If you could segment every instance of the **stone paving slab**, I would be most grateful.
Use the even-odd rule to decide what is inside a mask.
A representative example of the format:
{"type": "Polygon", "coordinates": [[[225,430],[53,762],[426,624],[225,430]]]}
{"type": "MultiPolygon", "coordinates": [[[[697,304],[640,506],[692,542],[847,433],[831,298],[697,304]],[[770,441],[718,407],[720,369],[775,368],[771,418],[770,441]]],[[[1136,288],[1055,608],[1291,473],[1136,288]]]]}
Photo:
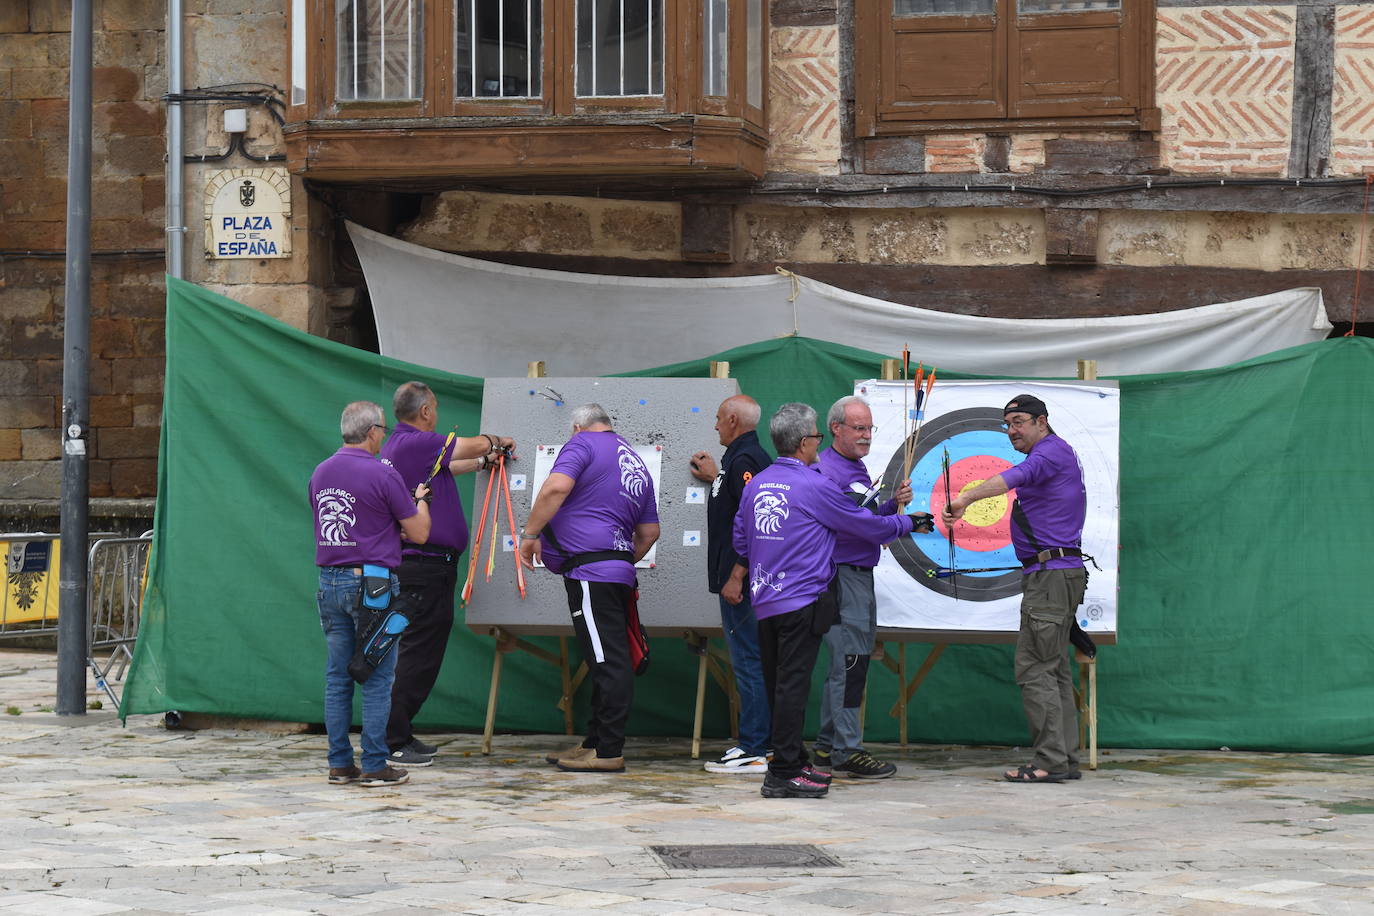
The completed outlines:
{"type": "Polygon", "coordinates": [[[276,735],[227,728],[169,732],[157,716],[133,716],[124,727],[107,708],[78,718],[51,715],[56,660],[49,653],[0,650],[0,706],[20,714],[0,716],[0,914],[333,914],[355,916],[398,913],[531,914],[936,914],[1099,916],[1123,914],[1374,914],[1374,757],[1111,749],[1078,783],[1012,786],[998,774],[1027,755],[1017,749],[878,745],[870,749],[900,767],[892,780],[838,782],[824,800],[762,800],[756,778],[705,773],[687,754],[687,740],[631,739],[624,775],[564,774],[543,763],[543,754],[567,746],[566,735],[497,736],[494,755],[482,757],[475,734],[429,735],[442,749],[434,767],[413,770],[411,784],[383,789],[327,785],[323,734],[276,735]],[[668,869],[649,847],[694,844],[815,844],[840,866],[668,869]]]}

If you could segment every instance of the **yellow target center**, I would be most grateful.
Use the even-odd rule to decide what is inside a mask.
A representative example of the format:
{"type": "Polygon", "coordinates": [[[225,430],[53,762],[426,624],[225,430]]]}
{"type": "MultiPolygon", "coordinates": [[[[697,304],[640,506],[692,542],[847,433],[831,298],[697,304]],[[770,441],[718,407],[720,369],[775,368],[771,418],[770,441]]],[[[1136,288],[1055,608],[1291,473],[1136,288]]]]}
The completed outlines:
{"type": "MultiPolygon", "coordinates": [[[[1007,511],[1008,502],[1006,493],[970,504],[966,510],[963,520],[977,527],[985,527],[993,525],[1003,518],[1007,511]]],[[[978,479],[969,482],[960,489],[960,497],[985,481],[978,479]]]]}

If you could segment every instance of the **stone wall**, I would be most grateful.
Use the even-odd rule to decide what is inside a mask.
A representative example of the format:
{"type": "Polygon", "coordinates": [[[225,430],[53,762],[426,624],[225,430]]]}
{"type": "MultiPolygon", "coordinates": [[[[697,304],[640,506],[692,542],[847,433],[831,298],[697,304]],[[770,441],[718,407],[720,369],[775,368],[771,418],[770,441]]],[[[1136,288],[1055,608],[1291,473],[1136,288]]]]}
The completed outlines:
{"type": "MultiPolygon", "coordinates": [[[[93,497],[154,495],[164,359],[163,227],[164,223],[164,112],[159,98],[165,91],[162,36],[164,5],[131,0],[106,0],[95,5],[92,211],[90,492],[93,497]]],[[[0,5],[0,264],[0,501],[56,499],[60,489],[59,433],[61,414],[70,11],[64,0],[11,0],[0,5]]]]}

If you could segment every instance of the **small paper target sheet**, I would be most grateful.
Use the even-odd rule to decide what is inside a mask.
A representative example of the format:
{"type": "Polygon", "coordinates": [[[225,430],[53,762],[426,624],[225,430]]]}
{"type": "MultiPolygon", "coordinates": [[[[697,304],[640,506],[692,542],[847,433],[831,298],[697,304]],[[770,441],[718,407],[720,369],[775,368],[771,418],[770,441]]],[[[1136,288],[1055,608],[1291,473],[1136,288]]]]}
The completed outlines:
{"type": "MultiPolygon", "coordinates": [[[[1117,631],[1117,596],[1119,392],[1112,382],[937,381],[926,404],[908,475],[914,494],[907,512],[927,512],[935,516],[935,532],[905,536],[884,550],[875,574],[879,626],[917,629],[1018,631],[1022,575],[1011,543],[1013,492],[973,504],[956,524],[952,562],[948,532],[940,517],[946,503],[945,457],[948,453],[948,491],[954,496],[1015,465],[1026,457],[1012,448],[1003,426],[1002,406],[1019,394],[1032,394],[1046,402],[1051,429],[1076,451],[1083,474],[1088,506],[1081,549],[1095,558],[1101,572],[1088,563],[1089,585],[1077,615],[1081,627],[1088,632],[1113,633],[1117,631]]],[[[911,382],[869,380],[855,384],[855,394],[868,401],[877,428],[865,464],[873,479],[883,474],[882,499],[891,494],[905,472],[905,442],[914,436],[915,420],[911,382]]]]}
{"type": "MultiPolygon", "coordinates": [[[[537,501],[540,489],[551,472],[559,450],[564,443],[553,445],[540,445],[536,447],[534,472],[530,482],[533,495],[533,500],[537,501]]],[[[656,508],[661,500],[661,485],[662,451],[660,447],[639,445],[632,443],[632,447],[648,469],[654,485],[656,508]]],[[[649,568],[656,564],[657,542],[636,565],[637,568],[649,568]]]]}

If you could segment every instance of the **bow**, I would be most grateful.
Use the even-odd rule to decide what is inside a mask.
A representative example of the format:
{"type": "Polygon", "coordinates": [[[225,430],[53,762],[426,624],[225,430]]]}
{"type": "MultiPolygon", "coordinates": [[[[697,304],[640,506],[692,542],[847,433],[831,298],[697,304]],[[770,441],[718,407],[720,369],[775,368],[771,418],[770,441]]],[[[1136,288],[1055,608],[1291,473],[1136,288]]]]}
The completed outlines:
{"type": "MultiPolygon", "coordinates": [[[[939,576],[937,571],[937,577],[947,578],[951,580],[953,596],[955,601],[959,601],[957,578],[958,572],[955,561],[955,554],[956,550],[954,528],[955,523],[951,522],[947,528],[949,547],[949,564],[948,569],[940,572],[947,572],[947,576],[939,576]]],[[[943,448],[942,469],[945,481],[946,508],[952,503],[950,458],[947,446],[943,448]]]]}

